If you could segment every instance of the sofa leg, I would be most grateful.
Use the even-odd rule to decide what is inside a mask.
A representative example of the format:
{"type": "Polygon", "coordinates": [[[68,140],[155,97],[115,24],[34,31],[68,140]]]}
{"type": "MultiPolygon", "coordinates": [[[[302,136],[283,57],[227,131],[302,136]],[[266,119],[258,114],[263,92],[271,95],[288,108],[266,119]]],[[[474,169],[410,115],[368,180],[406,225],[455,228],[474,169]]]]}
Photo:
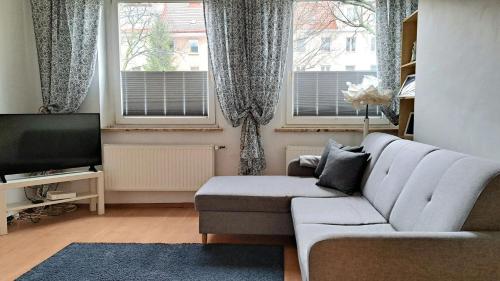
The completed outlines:
{"type": "Polygon", "coordinates": [[[208,234],[206,233],[202,233],[202,244],[205,244],[206,246],[207,242],[207,238],[208,234]]]}

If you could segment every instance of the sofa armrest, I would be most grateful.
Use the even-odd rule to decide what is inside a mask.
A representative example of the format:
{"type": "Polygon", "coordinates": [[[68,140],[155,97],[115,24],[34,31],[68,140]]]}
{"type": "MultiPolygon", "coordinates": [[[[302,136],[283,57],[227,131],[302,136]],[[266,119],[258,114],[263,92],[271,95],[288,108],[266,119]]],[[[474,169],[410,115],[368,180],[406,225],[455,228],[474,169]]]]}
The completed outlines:
{"type": "Polygon", "coordinates": [[[303,177],[313,177],[315,169],[313,168],[300,166],[300,162],[299,158],[293,160],[288,164],[287,173],[288,176],[303,177]]]}
{"type": "Polygon", "coordinates": [[[309,281],[338,280],[348,281],[353,280],[382,280],[386,281],[403,280],[500,280],[500,232],[451,232],[431,233],[398,232],[394,233],[383,233],[349,234],[339,235],[316,242],[311,248],[309,254],[309,281]]]}

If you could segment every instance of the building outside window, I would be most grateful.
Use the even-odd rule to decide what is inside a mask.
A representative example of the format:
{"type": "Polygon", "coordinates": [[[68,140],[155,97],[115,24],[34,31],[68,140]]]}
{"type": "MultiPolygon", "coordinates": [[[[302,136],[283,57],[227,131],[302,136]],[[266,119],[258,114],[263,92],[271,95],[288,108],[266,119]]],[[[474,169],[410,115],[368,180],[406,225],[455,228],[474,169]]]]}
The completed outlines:
{"type": "Polygon", "coordinates": [[[325,51],[329,52],[331,49],[331,38],[329,37],[322,37],[321,40],[321,45],[320,47],[321,51],[325,51]]]}
{"type": "Polygon", "coordinates": [[[215,119],[213,112],[213,95],[208,77],[208,50],[202,2],[142,1],[118,1],[114,6],[117,10],[117,17],[113,22],[118,34],[115,46],[118,56],[116,70],[119,74],[120,85],[116,86],[120,110],[116,113],[117,123],[128,124],[213,124],[215,119]]]}
{"type": "Polygon", "coordinates": [[[190,53],[197,54],[199,51],[198,40],[191,40],[189,41],[190,53]]]}
{"type": "Polygon", "coordinates": [[[322,65],[321,67],[321,71],[330,71],[331,67],[330,65],[322,65]]]}
{"type": "MultiPolygon", "coordinates": [[[[296,125],[341,124],[361,124],[365,112],[354,109],[351,104],[345,101],[342,91],[347,90],[347,82],[360,83],[365,75],[377,75],[376,70],[372,66],[377,64],[376,53],[372,51],[372,40],[375,36],[375,0],[368,0],[358,4],[354,1],[347,3],[343,1],[299,1],[294,2],[293,21],[293,35],[291,40],[294,47],[290,62],[294,65],[288,69],[294,70],[288,82],[290,91],[287,96],[287,124],[296,125]]],[[[382,117],[380,109],[375,106],[371,106],[368,113],[374,117],[380,117],[381,123],[388,124],[382,117]]],[[[375,118],[371,121],[376,124],[379,120],[375,118]]]]}
{"type": "Polygon", "coordinates": [[[346,51],[349,52],[355,52],[356,50],[356,37],[354,36],[350,37],[347,37],[346,40],[346,51]]]}
{"type": "Polygon", "coordinates": [[[307,40],[306,39],[302,39],[302,38],[297,40],[295,48],[296,48],[295,51],[300,52],[305,52],[306,48],[307,41],[305,41],[307,40]]]}

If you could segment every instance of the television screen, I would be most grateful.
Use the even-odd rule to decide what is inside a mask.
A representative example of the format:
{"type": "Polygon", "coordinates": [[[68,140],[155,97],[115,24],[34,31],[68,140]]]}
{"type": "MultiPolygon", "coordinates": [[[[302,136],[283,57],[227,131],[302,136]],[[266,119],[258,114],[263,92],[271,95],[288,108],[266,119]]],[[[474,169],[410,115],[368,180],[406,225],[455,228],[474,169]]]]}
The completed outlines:
{"type": "Polygon", "coordinates": [[[8,175],[79,167],[101,165],[100,114],[0,114],[0,176],[8,175]]]}

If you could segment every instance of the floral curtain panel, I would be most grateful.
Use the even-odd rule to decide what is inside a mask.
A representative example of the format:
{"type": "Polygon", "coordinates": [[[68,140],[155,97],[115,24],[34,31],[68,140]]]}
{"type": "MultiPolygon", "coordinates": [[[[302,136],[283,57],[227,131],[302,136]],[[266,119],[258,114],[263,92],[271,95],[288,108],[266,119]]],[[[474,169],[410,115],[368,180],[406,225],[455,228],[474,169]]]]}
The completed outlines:
{"type": "Polygon", "coordinates": [[[259,127],[268,124],[274,115],[279,99],[285,67],[292,14],[292,0],[204,0],[205,17],[211,65],[215,80],[217,97],[224,116],[235,127],[242,125],[241,135],[240,174],[245,175],[257,175],[262,173],[265,168],[265,159],[259,127]]]}
{"type": "Polygon", "coordinates": [[[76,112],[86,97],[94,71],[97,54],[97,42],[98,26],[101,4],[101,0],[32,0],[31,3],[33,20],[39,64],[41,82],[43,105],[42,111],[48,113],[65,113],[76,112]]]}
{"type": "MultiPolygon", "coordinates": [[[[378,76],[380,80],[380,87],[383,89],[388,89],[396,92],[400,85],[401,48],[402,24],[403,20],[418,9],[418,0],[376,0],[377,34],[377,48],[378,70],[378,76]]],[[[398,125],[399,100],[395,96],[390,107],[383,107],[383,112],[393,124],[398,125]]]]}

